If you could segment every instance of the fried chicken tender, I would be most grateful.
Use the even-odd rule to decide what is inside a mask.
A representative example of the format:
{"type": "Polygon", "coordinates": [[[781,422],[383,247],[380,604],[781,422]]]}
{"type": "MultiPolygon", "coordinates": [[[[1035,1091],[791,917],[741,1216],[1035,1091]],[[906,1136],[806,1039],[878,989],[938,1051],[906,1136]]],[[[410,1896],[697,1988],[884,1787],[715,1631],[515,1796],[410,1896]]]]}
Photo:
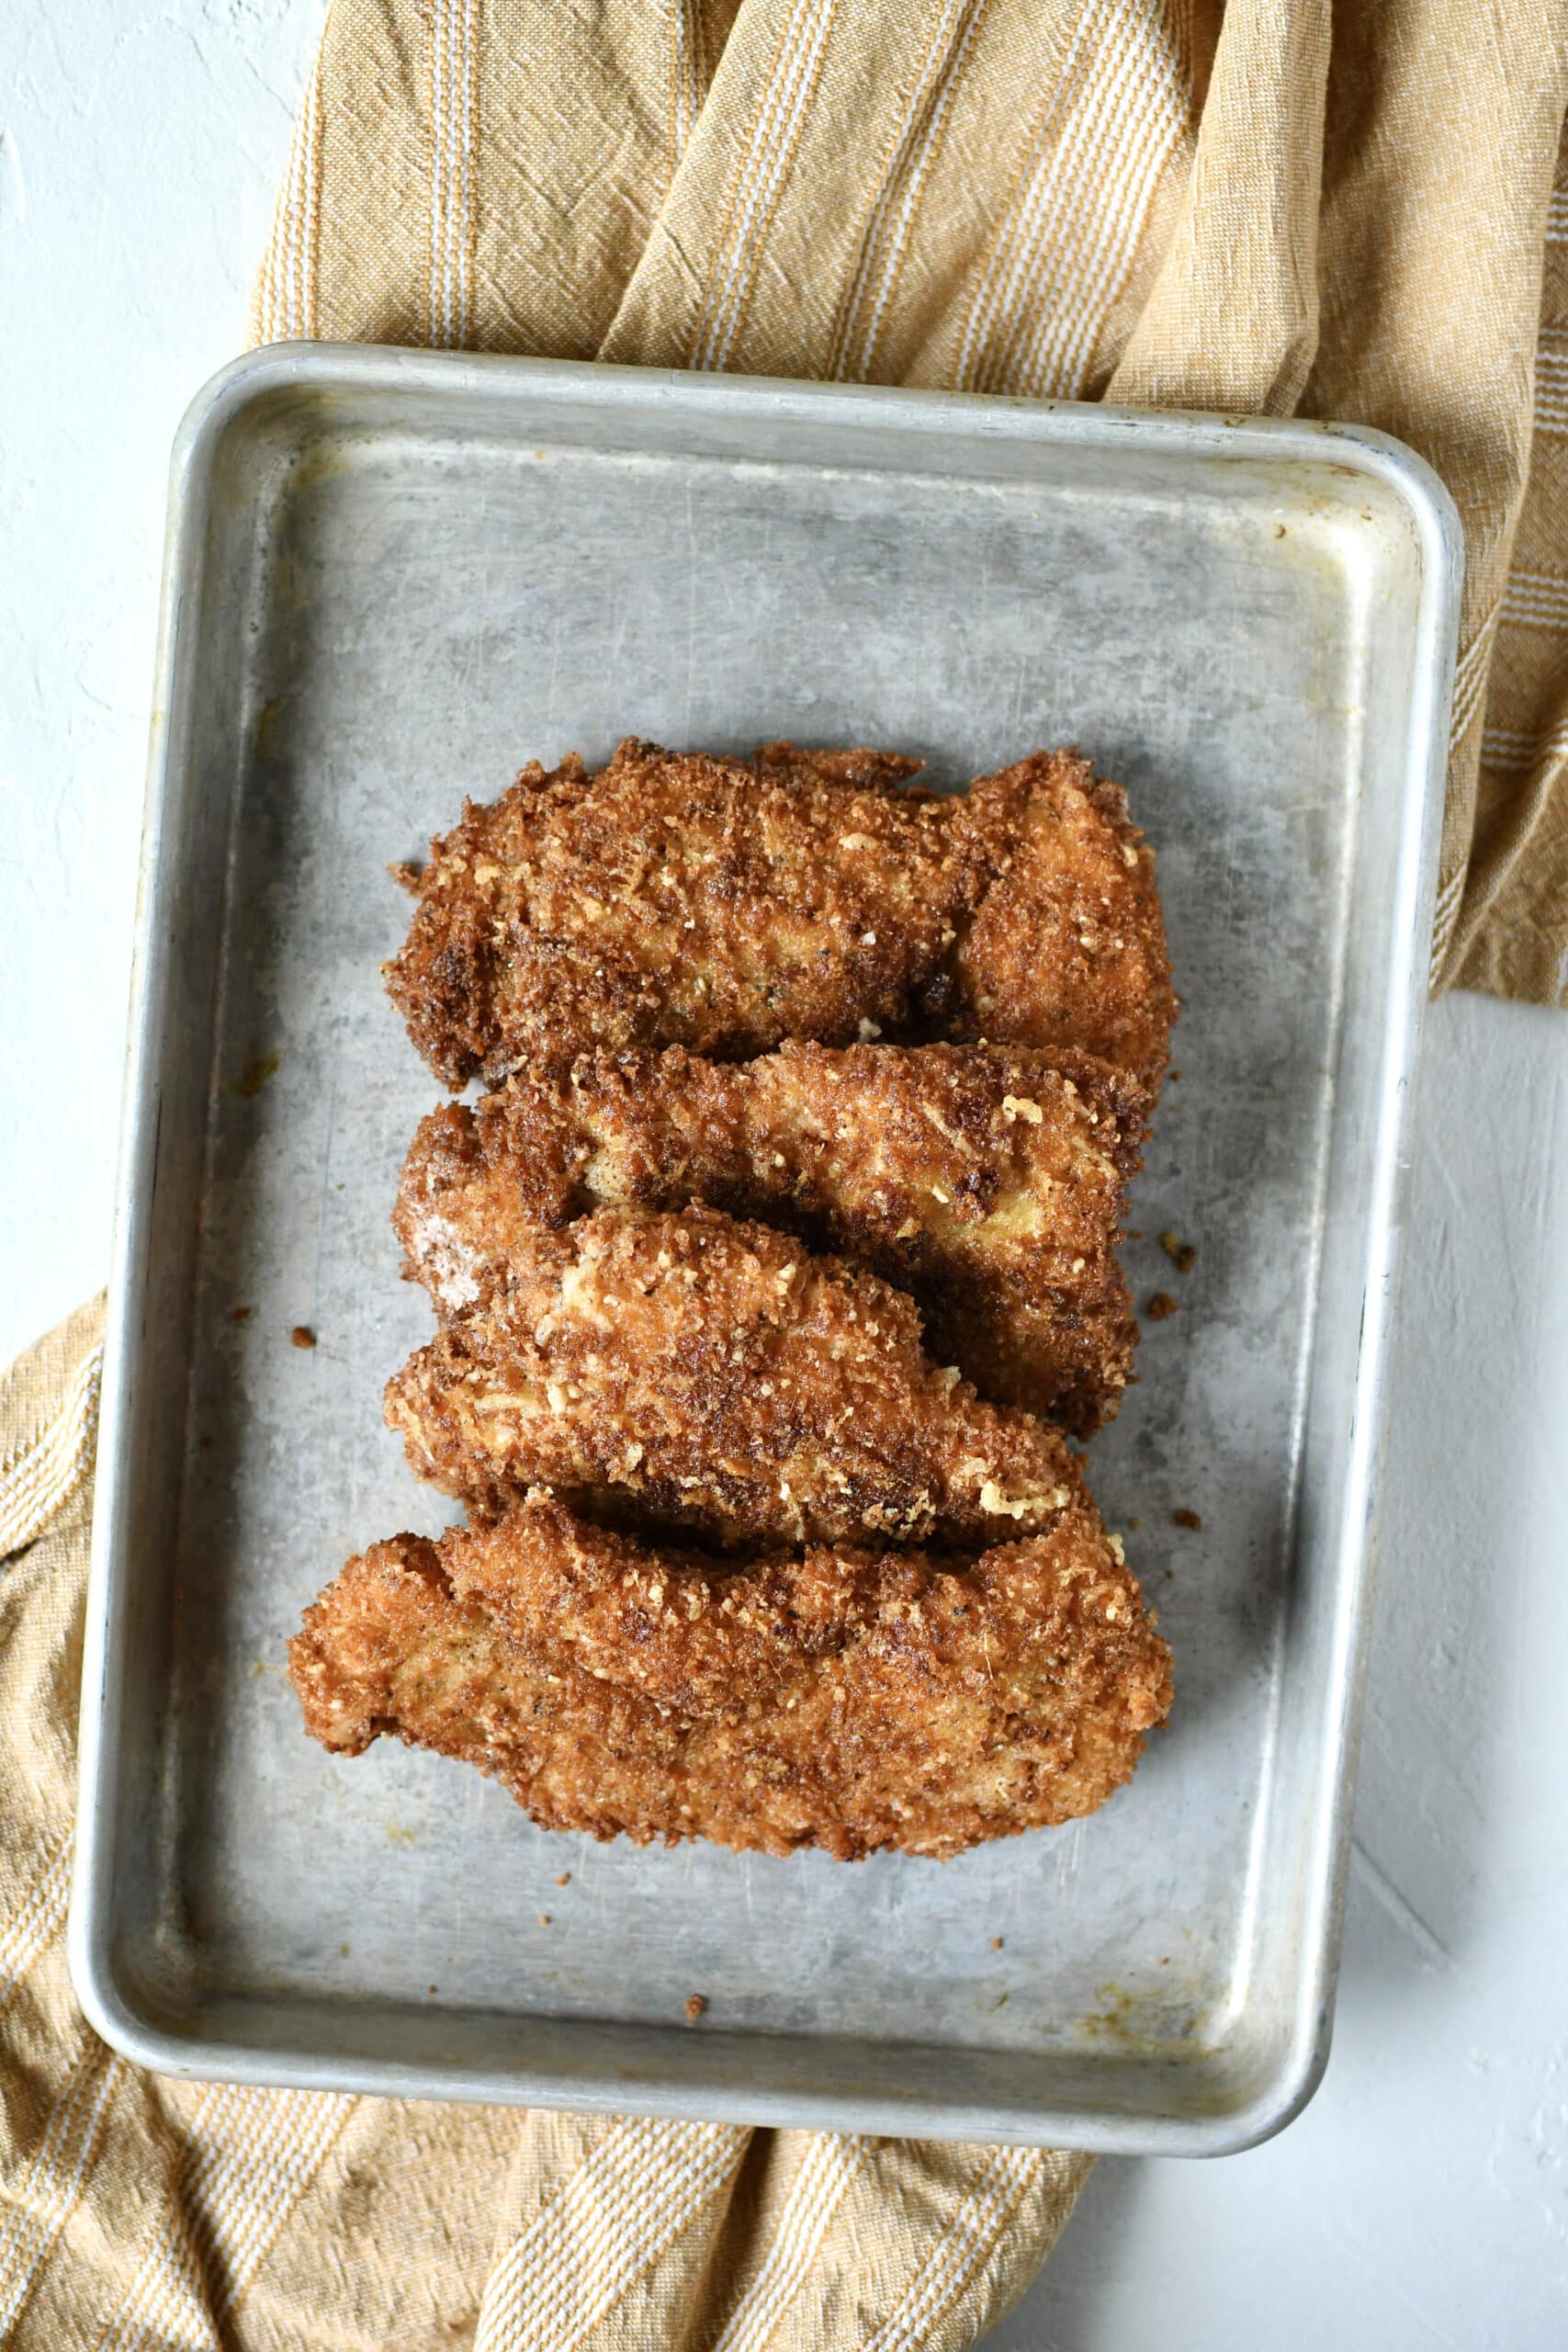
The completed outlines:
{"type": "Polygon", "coordinates": [[[491,807],[467,802],[461,823],[435,842],[423,874],[401,873],[419,901],[406,944],[386,967],[387,984],[428,1065],[456,1091],[478,1074],[492,1083],[522,1066],[566,1068],[582,1052],[680,1046],[721,1059],[747,1059],[793,1036],[836,1046],[882,1035],[974,1037],[1093,1051],[1155,1086],[1163,1069],[1174,1005],[1152,854],[1129,819],[1125,797],[1071,752],[1039,753],[951,798],[901,787],[912,763],[868,751],[824,754],[769,744],[750,765],[629,741],[593,775],[574,756],[548,774],[536,764],[491,807]]]}
{"type": "Polygon", "coordinates": [[[950,1035],[1005,1044],[1080,1047],[1139,1076],[1153,1092],[1163,1076],[1176,1010],[1153,852],[1132,822],[1125,792],[1074,752],[1039,752],[976,783],[966,798],[953,803],[954,832],[972,844],[991,877],[974,910],[959,919],[959,937],[953,959],[928,991],[928,1004],[950,1035]]]}
{"type": "Polygon", "coordinates": [[[731,1572],[692,1552],[645,1544],[577,1519],[553,1497],[534,1492],[493,1528],[450,1531],[437,1543],[404,1533],[355,1558],[310,1610],[290,1646],[290,1674],[310,1733],[330,1749],[356,1756],[381,1734],[470,1762],[500,1781],[541,1826],[647,1843],[699,1838],[778,1855],[814,1846],[845,1860],[886,1849],[942,1859],[987,1840],[1090,1814],[1131,1776],[1146,1737],[1171,1704],[1170,1661],[1133,1577],[1081,1492],[1048,1533],[991,1549],[959,1574],[919,1555],[820,1550],[731,1572]]]}
{"type": "Polygon", "coordinates": [[[478,1074],[493,1082],[522,1064],[559,1065],[597,1046],[621,1049],[673,1043],[731,1058],[767,1050],[793,1033],[842,1043],[908,1020],[913,994],[953,944],[954,914],[976,895],[973,848],[952,834],[943,804],[931,797],[858,787],[807,763],[752,767],[626,741],[605,769],[592,776],[574,756],[550,774],[533,766],[491,807],[467,802],[461,824],[433,844],[408,942],[386,969],[389,989],[429,1066],[455,1089],[478,1074]]]}
{"type": "Polygon", "coordinates": [[[677,1213],[604,1208],[557,1231],[520,1222],[507,1238],[504,1286],[463,1310],[388,1384],[385,1410],[417,1474],[484,1512],[498,1512],[523,1488],[547,1484],[592,1511],[675,1521],[723,1544],[936,1540],[964,1548],[1052,1526],[1082,1495],[1077,1464],[1059,1432],[1026,1413],[982,1403],[954,1368],[941,1369],[923,1353],[919,1313],[905,1294],[766,1227],[693,1207],[677,1213]]]}
{"type": "Polygon", "coordinates": [[[1135,1167],[1148,1106],[1134,1080],[1084,1055],[944,1046],[826,1047],[792,1043],[750,1064],[714,1063],[672,1046],[661,1054],[584,1057],[567,1076],[522,1071],[472,1108],[444,1105],[421,1123],[406,1162],[394,1216],[409,1274],[424,1283],[444,1317],[505,1291],[512,1254],[530,1252],[529,1227],[558,1227],[603,1204],[674,1210],[697,1203],[797,1232],[811,1247],[841,1251],[914,1296],[932,1349],[993,1400],[1051,1414],[1077,1434],[1089,1435],[1114,1410],[1129,1375],[1138,1326],[1115,1254],[1126,1182],[1135,1167]]]}

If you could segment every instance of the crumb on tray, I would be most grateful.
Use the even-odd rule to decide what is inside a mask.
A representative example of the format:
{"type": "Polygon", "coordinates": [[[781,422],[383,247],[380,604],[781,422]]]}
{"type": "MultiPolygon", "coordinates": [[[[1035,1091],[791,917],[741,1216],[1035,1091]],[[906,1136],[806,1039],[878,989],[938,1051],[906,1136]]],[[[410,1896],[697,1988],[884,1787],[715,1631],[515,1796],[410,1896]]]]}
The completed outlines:
{"type": "Polygon", "coordinates": [[[254,1100],[276,1073],[281,1064],[281,1056],[276,1051],[252,1057],[245,1063],[240,1077],[235,1082],[234,1091],[243,1099],[254,1100]]]}

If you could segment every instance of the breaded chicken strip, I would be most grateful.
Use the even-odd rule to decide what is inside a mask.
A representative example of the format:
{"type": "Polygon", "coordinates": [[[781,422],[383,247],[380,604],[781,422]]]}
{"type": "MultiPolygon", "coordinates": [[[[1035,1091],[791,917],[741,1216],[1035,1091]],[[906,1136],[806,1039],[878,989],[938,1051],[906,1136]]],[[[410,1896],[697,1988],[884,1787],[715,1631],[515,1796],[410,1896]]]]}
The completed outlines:
{"type": "Polygon", "coordinates": [[[949,1035],[1017,1045],[1078,1046],[1137,1075],[1154,1091],[1163,1075],[1176,1009],[1152,850],[1131,821],[1125,792],[1073,752],[1039,752],[974,784],[967,797],[953,803],[954,832],[970,845],[990,877],[976,907],[958,919],[958,943],[942,974],[928,991],[928,1005],[949,1035]]]}
{"type": "Polygon", "coordinates": [[[966,1547],[1053,1525],[1081,1492],[1077,1465],[1059,1432],[1023,1412],[980,1403],[970,1385],[924,1355],[918,1312],[905,1294],[768,1227],[697,1207],[671,1214],[604,1208],[558,1230],[520,1224],[507,1249],[506,1286],[458,1315],[388,1384],[385,1411],[417,1474],[483,1510],[497,1511],[522,1488],[547,1483],[592,1509],[679,1522],[723,1544],[931,1540],[966,1547]]]}
{"type": "Polygon", "coordinates": [[[836,1046],[893,1033],[1082,1047],[1157,1085],[1174,1010],[1152,854],[1128,818],[1124,796],[1070,752],[1040,753],[950,799],[899,788],[894,754],[805,752],[770,744],[750,766],[628,741],[596,775],[573,758],[549,775],[535,766],[491,807],[470,803],[421,875],[403,874],[419,902],[406,944],[386,968],[388,986],[427,1063],[455,1089],[479,1074],[492,1081],[523,1066],[565,1068],[583,1051],[681,1046],[722,1059],[749,1058],[794,1035],[836,1046]]]}
{"type": "Polygon", "coordinates": [[[988,1550],[967,1573],[950,1573],[922,1557],[820,1550],[738,1571],[577,1521],[555,1498],[534,1493],[491,1529],[450,1531],[438,1543],[403,1534],[350,1561],[290,1643],[290,1672],[310,1732],[329,1748],[355,1756],[383,1733],[473,1763],[500,1781],[540,1826],[647,1843],[696,1838],[780,1855],[813,1846],[846,1860],[886,1849],[943,1859],[983,1841],[1089,1814],[1132,1775],[1149,1728],[1164,1720],[1171,1701],[1170,1655],[1147,1617],[1139,1588],[1081,1494],[1048,1534],[988,1550]]]}
{"type": "Polygon", "coordinates": [[[386,969],[389,989],[426,1062],[455,1089],[478,1074],[492,1081],[523,1064],[559,1065],[595,1046],[621,1049],[675,1042],[728,1058],[767,1050],[791,1034],[840,1042],[907,1021],[914,994],[954,943],[954,916],[976,896],[971,846],[953,834],[943,803],[927,796],[860,788],[807,766],[755,768],[627,741],[597,775],[571,758],[551,774],[532,767],[491,807],[468,803],[460,825],[433,844],[408,942],[386,969]]]}
{"type": "Polygon", "coordinates": [[[1125,1183],[1136,1164],[1147,1102],[1133,1080],[1084,1055],[939,1046],[909,1047],[789,1045],[750,1064],[719,1064],[684,1052],[583,1057],[567,1076],[521,1072],[473,1108],[444,1106],[421,1123],[406,1162],[394,1218],[408,1266],[446,1317],[506,1288],[510,1253],[528,1250],[527,1227],[561,1225],[600,1204],[678,1209],[695,1202],[789,1228],[816,1248],[840,1250],[914,1295],[932,1350],[993,1399],[1050,1414],[1085,1436],[1113,1412],[1129,1374],[1137,1326],[1115,1253],[1125,1183]]]}

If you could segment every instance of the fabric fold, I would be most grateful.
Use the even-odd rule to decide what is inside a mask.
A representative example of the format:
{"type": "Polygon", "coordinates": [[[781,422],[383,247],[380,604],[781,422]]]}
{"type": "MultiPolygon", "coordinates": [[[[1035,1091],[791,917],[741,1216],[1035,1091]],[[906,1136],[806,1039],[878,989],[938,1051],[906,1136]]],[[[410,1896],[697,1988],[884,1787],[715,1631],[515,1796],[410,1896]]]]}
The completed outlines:
{"type": "Polygon", "coordinates": [[[608,0],[590,12],[542,10],[521,0],[335,0],[304,100],[252,319],[254,339],[319,336],[1065,399],[1322,416],[1374,425],[1411,443],[1446,479],[1464,518],[1468,564],[1433,962],[1434,978],[1558,1003],[1568,995],[1568,319],[1562,277],[1568,184],[1557,149],[1568,100],[1568,20],[1533,0],[1497,0],[1483,38],[1461,0],[608,0]]]}

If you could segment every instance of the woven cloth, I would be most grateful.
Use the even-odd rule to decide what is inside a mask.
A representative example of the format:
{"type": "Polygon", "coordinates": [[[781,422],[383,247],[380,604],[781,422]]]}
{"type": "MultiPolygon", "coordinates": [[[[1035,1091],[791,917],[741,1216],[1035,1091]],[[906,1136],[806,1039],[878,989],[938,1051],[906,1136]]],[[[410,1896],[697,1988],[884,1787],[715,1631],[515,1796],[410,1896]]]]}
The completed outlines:
{"type": "Polygon", "coordinates": [[[1454,492],[1466,528],[1467,567],[1433,978],[1550,1003],[1568,1000],[1568,10],[1557,0],[610,0],[553,8],[531,0],[334,0],[306,96],[254,307],[254,339],[320,336],[1024,395],[1336,417],[1382,426],[1423,452],[1454,492]]]}
{"type": "Polygon", "coordinates": [[[1056,2239],[1090,2160],[1061,2154],[667,2121],[603,2120],[331,2095],[190,2085],[144,2074],[107,2049],[85,2024],[67,1982],[64,1939],[73,1801],[75,1734],[103,1308],[96,1302],[30,1351],[0,1382],[0,2343],[28,2352],[959,2352],[1013,2304],[1056,2239]]]}

